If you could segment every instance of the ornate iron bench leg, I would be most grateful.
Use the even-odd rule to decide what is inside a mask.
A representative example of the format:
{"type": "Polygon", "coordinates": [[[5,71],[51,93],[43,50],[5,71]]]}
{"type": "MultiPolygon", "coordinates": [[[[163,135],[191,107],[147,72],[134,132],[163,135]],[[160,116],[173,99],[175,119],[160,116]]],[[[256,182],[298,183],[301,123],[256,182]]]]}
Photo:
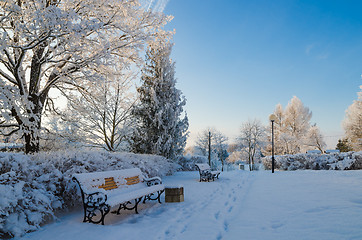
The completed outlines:
{"type": "Polygon", "coordinates": [[[165,190],[159,190],[161,191],[157,191],[157,197],[153,198],[151,197],[155,195],[155,193],[152,193],[146,196],[144,196],[143,204],[144,202],[145,204],[146,200],[158,200],[159,203],[161,203],[160,197],[164,191],[165,190]]]}
{"type": "Polygon", "coordinates": [[[142,198],[143,197],[136,199],[135,200],[135,211],[137,215],[138,213],[138,208],[137,207],[140,202],[141,202],[142,198]]]}
{"type": "Polygon", "coordinates": [[[85,204],[83,204],[84,210],[84,217],[83,222],[86,222],[86,216],[87,208],[85,204]]]}
{"type": "Polygon", "coordinates": [[[157,192],[158,193],[158,197],[157,198],[159,203],[161,204],[161,200],[160,197],[164,191],[165,190],[162,190],[157,192]]]}
{"type": "Polygon", "coordinates": [[[101,223],[103,226],[104,224],[104,220],[105,216],[109,213],[110,209],[110,206],[105,204],[97,207],[85,206],[84,207],[84,217],[83,222],[87,222],[96,224],[101,223]],[[98,219],[97,214],[100,214],[100,216],[98,219]],[[94,219],[94,217],[97,217],[97,220],[94,219]],[[95,213],[98,211],[100,213],[95,213]]]}
{"type": "Polygon", "coordinates": [[[111,208],[107,208],[105,212],[104,212],[101,210],[102,217],[101,218],[102,225],[104,225],[104,220],[105,216],[109,213],[110,209],[111,208]]]}
{"type": "Polygon", "coordinates": [[[136,214],[138,214],[138,210],[137,207],[139,203],[142,199],[142,197],[138,198],[134,200],[135,202],[133,206],[131,207],[126,206],[129,204],[132,204],[131,201],[128,201],[125,203],[120,204],[120,205],[116,213],[118,214],[116,215],[119,215],[121,210],[123,209],[126,210],[131,210],[135,209],[136,214]]]}

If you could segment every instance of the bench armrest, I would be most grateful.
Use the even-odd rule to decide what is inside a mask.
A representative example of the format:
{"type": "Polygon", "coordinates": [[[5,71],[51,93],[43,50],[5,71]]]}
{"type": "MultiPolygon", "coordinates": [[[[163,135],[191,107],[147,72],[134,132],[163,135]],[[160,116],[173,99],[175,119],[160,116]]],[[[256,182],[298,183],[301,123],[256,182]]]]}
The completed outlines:
{"type": "Polygon", "coordinates": [[[101,192],[95,192],[90,194],[84,193],[84,202],[86,205],[94,207],[95,206],[100,206],[105,204],[107,200],[107,195],[105,193],[101,192]]]}
{"type": "Polygon", "coordinates": [[[144,178],[143,181],[146,182],[147,186],[159,185],[163,183],[162,182],[161,178],[157,177],[152,177],[154,178],[144,178]]]}
{"type": "Polygon", "coordinates": [[[87,189],[82,187],[81,183],[80,183],[76,177],[73,177],[72,180],[77,183],[80,189],[83,201],[84,204],[88,206],[93,207],[97,206],[104,205],[107,200],[107,196],[103,189],[99,189],[99,191],[93,192],[95,191],[90,191],[87,189]]]}
{"type": "Polygon", "coordinates": [[[211,174],[211,170],[209,169],[205,169],[207,170],[202,170],[198,171],[200,172],[200,175],[206,175],[211,174]]]}

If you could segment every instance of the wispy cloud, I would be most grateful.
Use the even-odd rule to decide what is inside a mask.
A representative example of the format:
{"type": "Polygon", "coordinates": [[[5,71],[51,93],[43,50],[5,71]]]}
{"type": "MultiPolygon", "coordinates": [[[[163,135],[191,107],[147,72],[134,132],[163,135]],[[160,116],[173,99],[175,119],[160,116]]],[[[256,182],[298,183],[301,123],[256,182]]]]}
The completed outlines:
{"type": "Polygon", "coordinates": [[[141,5],[148,11],[152,10],[154,12],[163,12],[169,1],[170,0],[143,0],[142,2],[141,0],[141,5]]]}
{"type": "Polygon", "coordinates": [[[312,50],[315,46],[314,42],[313,44],[311,44],[307,45],[305,49],[305,53],[308,55],[310,55],[310,54],[312,50]]]}
{"type": "Polygon", "coordinates": [[[305,54],[308,56],[310,56],[318,59],[321,60],[327,59],[329,56],[329,54],[326,47],[320,47],[319,44],[313,43],[308,45],[305,48],[305,54]]]}
{"type": "Polygon", "coordinates": [[[329,55],[328,53],[325,53],[317,55],[317,58],[321,60],[328,59],[329,55]]]}
{"type": "Polygon", "coordinates": [[[169,0],[158,0],[156,3],[155,7],[155,11],[159,12],[163,12],[169,0]]]}

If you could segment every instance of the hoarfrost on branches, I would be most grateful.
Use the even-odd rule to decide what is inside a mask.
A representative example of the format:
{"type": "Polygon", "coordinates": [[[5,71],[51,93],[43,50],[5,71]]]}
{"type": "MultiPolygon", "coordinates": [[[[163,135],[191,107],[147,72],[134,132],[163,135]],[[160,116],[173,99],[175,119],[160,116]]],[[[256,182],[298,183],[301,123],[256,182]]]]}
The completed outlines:
{"type": "MultiPolygon", "coordinates": [[[[275,154],[294,154],[303,152],[307,150],[312,149],[318,148],[322,149],[325,145],[324,141],[319,129],[316,125],[311,126],[310,121],[312,116],[312,112],[308,109],[310,108],[304,106],[300,99],[294,96],[288,104],[284,110],[279,103],[276,107],[274,113],[277,118],[274,124],[275,150],[275,154]]],[[[271,147],[269,145],[267,151],[269,151],[271,147]]]]}
{"type": "Polygon", "coordinates": [[[124,1],[108,0],[104,1],[88,0],[61,0],[57,1],[45,0],[23,1],[5,0],[0,3],[0,102],[1,112],[0,129],[2,135],[9,136],[16,133],[24,140],[26,153],[39,151],[39,131],[44,110],[52,108],[54,104],[53,100],[49,94],[50,89],[55,88],[62,92],[69,88],[78,88],[82,86],[82,80],[91,78],[101,66],[107,66],[117,63],[121,65],[126,65],[131,62],[139,62],[139,53],[145,42],[158,37],[171,34],[161,29],[172,18],[157,12],[146,11],[136,0],[124,1]]]}
{"type": "Polygon", "coordinates": [[[66,139],[93,147],[103,148],[110,151],[128,150],[128,146],[129,136],[131,135],[133,122],[131,118],[131,109],[136,100],[134,95],[130,90],[135,74],[130,71],[125,70],[120,73],[108,73],[98,77],[102,78],[97,81],[90,81],[75,93],[68,95],[68,108],[63,117],[64,121],[54,125],[56,128],[60,124],[71,126],[72,130],[70,134],[63,134],[53,127],[53,135],[60,135],[66,139]]]}
{"type": "Polygon", "coordinates": [[[358,93],[358,99],[353,102],[348,108],[346,112],[345,118],[343,122],[343,125],[345,132],[346,137],[350,140],[353,150],[357,151],[361,151],[362,149],[362,85],[359,87],[361,88],[361,92],[358,93]]]}
{"type": "Polygon", "coordinates": [[[199,133],[196,142],[196,148],[200,151],[202,156],[208,156],[209,154],[209,144],[210,146],[210,163],[209,163],[212,168],[219,168],[221,162],[221,168],[223,171],[225,160],[227,159],[228,155],[227,148],[228,150],[228,145],[227,143],[228,139],[224,134],[217,130],[213,128],[209,128],[199,133]]]}
{"type": "Polygon", "coordinates": [[[258,156],[260,159],[261,154],[261,150],[262,150],[266,142],[266,130],[258,120],[250,120],[244,123],[243,122],[241,129],[239,137],[237,138],[238,144],[240,147],[242,152],[245,152],[247,156],[250,170],[253,170],[252,166],[255,164],[255,160],[258,156]]]}

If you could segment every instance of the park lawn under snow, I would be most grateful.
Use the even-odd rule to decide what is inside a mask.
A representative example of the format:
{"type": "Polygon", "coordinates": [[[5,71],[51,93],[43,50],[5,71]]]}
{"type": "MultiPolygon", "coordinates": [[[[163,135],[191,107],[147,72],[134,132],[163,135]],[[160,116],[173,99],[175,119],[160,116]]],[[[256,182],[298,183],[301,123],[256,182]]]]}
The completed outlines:
{"type": "Polygon", "coordinates": [[[153,202],[142,205],[137,216],[132,210],[119,215],[110,214],[106,217],[104,226],[86,223],[82,223],[82,214],[81,210],[61,216],[56,222],[43,226],[40,230],[26,235],[19,239],[32,239],[36,240],[47,239],[57,240],[78,239],[106,239],[110,240],[127,239],[261,239],[362,239],[362,191],[361,187],[362,177],[362,171],[278,171],[274,173],[263,171],[254,172],[238,171],[225,172],[221,173],[220,179],[213,182],[199,182],[198,172],[180,172],[163,179],[166,186],[184,186],[185,201],[180,203],[161,203],[153,202]]]}

